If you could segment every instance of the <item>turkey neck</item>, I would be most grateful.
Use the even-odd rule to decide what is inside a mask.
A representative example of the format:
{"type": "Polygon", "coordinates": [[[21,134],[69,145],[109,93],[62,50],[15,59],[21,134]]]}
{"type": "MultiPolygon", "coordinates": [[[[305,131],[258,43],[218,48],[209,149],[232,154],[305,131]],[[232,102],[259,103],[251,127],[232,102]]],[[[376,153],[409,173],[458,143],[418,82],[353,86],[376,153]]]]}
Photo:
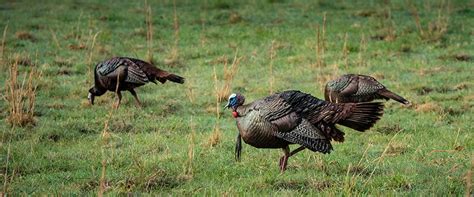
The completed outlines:
{"type": "Polygon", "coordinates": [[[233,111],[236,111],[237,112],[239,117],[242,117],[246,115],[253,107],[253,103],[249,103],[251,104],[241,105],[243,106],[239,106],[233,111]]]}

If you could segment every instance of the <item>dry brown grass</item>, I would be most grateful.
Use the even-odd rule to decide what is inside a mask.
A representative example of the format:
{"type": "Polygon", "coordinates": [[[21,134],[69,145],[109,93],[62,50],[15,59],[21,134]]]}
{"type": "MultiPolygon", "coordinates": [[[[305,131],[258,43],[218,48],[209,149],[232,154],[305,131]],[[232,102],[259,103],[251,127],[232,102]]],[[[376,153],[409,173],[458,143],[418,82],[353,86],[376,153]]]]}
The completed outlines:
{"type": "Polygon", "coordinates": [[[390,1],[384,1],[385,7],[384,5],[385,8],[375,15],[382,20],[380,22],[380,27],[382,27],[378,30],[378,34],[372,36],[369,38],[376,40],[380,40],[390,42],[390,41],[394,41],[396,38],[396,28],[395,23],[392,17],[392,13],[391,8],[392,6],[390,1]]]}
{"type": "MultiPolygon", "coordinates": [[[[102,145],[101,149],[102,153],[102,159],[101,164],[102,168],[101,171],[101,175],[99,179],[99,187],[98,196],[102,197],[109,187],[109,183],[106,178],[107,164],[107,148],[110,148],[111,134],[109,131],[110,129],[110,119],[111,121],[113,115],[117,108],[113,106],[112,106],[109,111],[109,112],[104,121],[104,125],[101,136],[102,145]]],[[[117,91],[119,84],[117,84],[116,91],[117,91]]]]}
{"type": "Polygon", "coordinates": [[[442,111],[442,108],[437,104],[433,102],[426,102],[428,103],[419,104],[421,105],[416,105],[415,111],[423,113],[430,112],[438,112],[442,111]]]}
{"type": "Polygon", "coordinates": [[[345,33],[344,40],[344,42],[342,50],[342,55],[341,59],[343,60],[344,67],[347,71],[349,67],[349,62],[348,58],[349,54],[349,50],[347,45],[348,39],[348,33],[345,33]]]}
{"type": "MultiPolygon", "coordinates": [[[[95,45],[97,36],[99,35],[100,31],[96,33],[92,36],[91,41],[91,45],[89,49],[89,55],[87,60],[88,76],[93,76],[93,71],[95,67],[93,64],[92,59],[93,61],[94,49],[95,45]]],[[[91,84],[93,79],[89,77],[86,81],[86,84],[91,84]]]]}
{"type": "MultiPolygon", "coordinates": [[[[7,151],[5,164],[4,175],[3,173],[4,178],[3,189],[3,193],[0,193],[0,196],[5,196],[3,195],[7,194],[8,188],[8,182],[9,184],[8,175],[9,177],[8,172],[10,158],[11,148],[11,141],[8,142],[7,151]]],[[[13,179],[14,173],[15,171],[13,170],[12,176],[12,180],[13,179]]],[[[14,127],[12,127],[12,132],[14,129],[14,127]]],[[[3,141],[2,144],[4,143],[3,141]]]]}
{"type": "Polygon", "coordinates": [[[3,63],[4,65],[5,63],[6,62],[4,58],[5,48],[6,37],[8,28],[8,24],[7,24],[4,29],[1,43],[0,50],[0,65],[1,63],[0,67],[3,67],[3,63]]]}
{"type": "Polygon", "coordinates": [[[169,65],[178,65],[180,64],[179,59],[179,39],[180,29],[179,20],[176,7],[176,0],[173,0],[173,22],[174,36],[174,40],[173,47],[170,53],[166,59],[165,58],[165,63],[169,65]]]}
{"type": "Polygon", "coordinates": [[[87,48],[85,44],[81,43],[79,44],[71,44],[67,47],[70,49],[73,50],[83,50],[87,48]]]}
{"type": "Polygon", "coordinates": [[[147,0],[145,0],[145,21],[147,29],[146,34],[147,55],[146,58],[147,61],[153,64],[154,60],[153,55],[153,34],[152,15],[152,10],[150,4],[149,6],[147,0]]]}
{"type": "Polygon", "coordinates": [[[174,37],[174,47],[177,53],[178,48],[179,36],[180,27],[179,24],[179,19],[177,13],[176,4],[176,0],[173,0],[173,19],[174,37]]]}
{"type": "Polygon", "coordinates": [[[231,24],[235,24],[241,22],[242,20],[242,16],[237,12],[234,12],[230,13],[229,19],[229,23],[231,24]]]}
{"type": "Polygon", "coordinates": [[[424,40],[432,41],[436,41],[440,39],[445,35],[448,30],[449,22],[449,17],[451,10],[450,0],[446,1],[442,0],[437,11],[437,16],[435,20],[431,20],[427,23],[426,27],[423,27],[422,20],[420,17],[419,12],[416,6],[412,3],[409,4],[412,17],[415,23],[418,30],[419,36],[424,40]]]}
{"type": "Polygon", "coordinates": [[[51,29],[49,29],[52,37],[52,41],[53,40],[55,44],[58,49],[61,49],[61,46],[57,37],[56,33],[51,29]]]}
{"type": "Polygon", "coordinates": [[[474,95],[468,95],[463,97],[463,101],[466,102],[474,101],[474,95]]]}
{"type": "Polygon", "coordinates": [[[400,155],[404,153],[408,150],[408,146],[404,143],[400,142],[392,142],[391,145],[390,143],[386,152],[386,155],[389,156],[395,156],[400,155]]]}
{"type": "MultiPolygon", "coordinates": [[[[219,79],[215,66],[213,75],[214,81],[215,95],[217,100],[217,104],[228,99],[226,98],[230,95],[231,91],[231,85],[235,75],[236,74],[238,70],[238,66],[243,58],[242,56],[238,58],[238,50],[236,50],[233,60],[230,66],[228,65],[228,61],[226,57],[224,55],[223,60],[224,60],[223,65],[224,63],[223,70],[223,79],[219,79]],[[223,80],[223,85],[222,83],[223,80]]],[[[220,106],[215,106],[218,107],[220,106]]]]}
{"type": "Polygon", "coordinates": [[[392,18],[392,13],[390,7],[390,5],[389,4],[386,10],[386,15],[387,15],[386,19],[386,23],[388,23],[386,35],[384,39],[386,41],[394,41],[396,38],[396,29],[395,24],[392,18]]]}
{"type": "Polygon", "coordinates": [[[9,113],[7,120],[11,125],[20,126],[35,125],[35,120],[34,115],[36,96],[36,91],[37,85],[36,83],[42,74],[37,72],[35,68],[32,68],[30,72],[24,73],[22,81],[18,80],[19,74],[18,67],[19,55],[16,55],[16,61],[10,66],[9,73],[9,77],[6,83],[6,102],[8,103],[9,113]]]}
{"type": "Polygon", "coordinates": [[[327,82],[335,78],[334,74],[332,73],[320,72],[316,75],[315,76],[315,80],[316,86],[314,87],[319,88],[319,92],[324,92],[324,89],[327,82]]]}
{"type": "Polygon", "coordinates": [[[275,41],[274,39],[271,43],[270,54],[269,53],[270,58],[269,69],[269,88],[270,94],[273,94],[274,90],[273,85],[274,87],[274,76],[273,65],[274,59],[276,55],[275,45],[275,41]]]}
{"type": "Polygon", "coordinates": [[[194,171],[194,167],[193,163],[195,151],[195,136],[196,134],[195,129],[195,125],[191,116],[190,123],[190,128],[191,132],[188,136],[188,143],[189,141],[188,147],[188,151],[187,158],[184,169],[184,174],[188,179],[192,177],[194,171]]]}
{"type": "Polygon", "coordinates": [[[473,195],[472,188],[472,178],[473,180],[472,170],[474,167],[474,158],[472,158],[471,161],[471,166],[469,170],[467,172],[464,178],[466,183],[465,196],[465,197],[469,197],[473,195]]]}
{"type": "Polygon", "coordinates": [[[239,64],[243,57],[238,57],[238,50],[236,50],[232,64],[228,67],[228,61],[225,55],[222,59],[224,60],[223,75],[223,84],[221,84],[221,80],[219,80],[215,65],[213,68],[214,89],[215,101],[215,106],[216,122],[212,132],[207,141],[205,145],[209,147],[213,147],[220,143],[222,136],[222,132],[219,125],[220,118],[221,102],[226,100],[229,95],[231,91],[231,85],[234,77],[237,72],[239,64]]]}
{"type": "Polygon", "coordinates": [[[22,31],[18,31],[20,32],[16,32],[15,35],[17,39],[24,40],[34,41],[36,40],[34,36],[30,32],[22,31]]]}
{"type": "MultiPolygon", "coordinates": [[[[192,82],[188,80],[188,82],[184,84],[186,84],[186,95],[189,100],[191,104],[195,104],[196,97],[195,88],[193,85],[195,83],[192,83],[192,82]]],[[[189,76],[188,74],[187,76],[189,76]]],[[[190,80],[192,80],[191,78],[190,80]]]]}
{"type": "Polygon", "coordinates": [[[322,31],[321,28],[318,24],[317,29],[317,40],[316,53],[317,59],[316,66],[319,68],[324,67],[326,63],[325,62],[325,51],[326,43],[325,45],[326,40],[325,36],[326,28],[326,14],[325,12],[323,16],[322,31]]]}
{"type": "Polygon", "coordinates": [[[365,56],[367,49],[367,40],[365,35],[363,34],[362,33],[360,42],[359,46],[358,61],[358,63],[357,64],[359,68],[367,65],[366,57],[365,56]]]}
{"type": "Polygon", "coordinates": [[[219,144],[222,140],[222,132],[220,127],[217,122],[215,126],[214,127],[213,131],[209,137],[208,138],[206,143],[205,144],[206,147],[214,147],[219,144]]]}

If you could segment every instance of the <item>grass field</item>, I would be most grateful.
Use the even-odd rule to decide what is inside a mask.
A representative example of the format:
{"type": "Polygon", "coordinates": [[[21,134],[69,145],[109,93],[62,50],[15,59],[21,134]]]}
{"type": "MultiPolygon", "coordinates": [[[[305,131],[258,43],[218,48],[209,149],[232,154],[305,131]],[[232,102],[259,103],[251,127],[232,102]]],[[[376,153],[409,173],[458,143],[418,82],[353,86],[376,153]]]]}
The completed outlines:
{"type": "Polygon", "coordinates": [[[0,155],[2,192],[17,194],[120,194],[145,192],[180,195],[232,195],[255,194],[286,195],[418,195],[460,196],[472,193],[474,96],[474,3],[468,0],[422,1],[328,1],[253,0],[241,1],[211,0],[199,1],[186,0],[134,1],[65,0],[23,1],[1,0],[0,5],[0,96],[0,155]],[[242,92],[250,102],[281,90],[297,89],[322,98],[325,81],[344,73],[360,73],[374,76],[390,89],[411,101],[413,105],[406,107],[392,101],[387,102],[384,117],[369,131],[362,133],[345,128],[346,142],[333,144],[335,150],[329,156],[305,150],[290,159],[288,169],[283,175],[277,170],[281,150],[257,149],[244,144],[242,162],[235,162],[233,152],[237,129],[229,111],[222,109],[229,92],[242,92]],[[157,66],[184,76],[187,80],[184,85],[169,83],[158,85],[150,84],[136,90],[145,107],[137,108],[131,95],[126,92],[120,109],[113,110],[114,95],[110,92],[96,99],[96,105],[90,106],[87,101],[87,92],[93,82],[92,69],[96,63],[113,56],[126,56],[153,60],[157,66]],[[12,114],[13,99],[10,87],[18,91],[15,102],[26,102],[25,107],[20,107],[12,114]],[[11,70],[16,64],[18,68],[17,84],[12,84],[11,70]],[[32,99],[35,94],[33,107],[28,107],[28,98],[32,99]],[[27,76],[32,71],[30,83],[27,76]]]}

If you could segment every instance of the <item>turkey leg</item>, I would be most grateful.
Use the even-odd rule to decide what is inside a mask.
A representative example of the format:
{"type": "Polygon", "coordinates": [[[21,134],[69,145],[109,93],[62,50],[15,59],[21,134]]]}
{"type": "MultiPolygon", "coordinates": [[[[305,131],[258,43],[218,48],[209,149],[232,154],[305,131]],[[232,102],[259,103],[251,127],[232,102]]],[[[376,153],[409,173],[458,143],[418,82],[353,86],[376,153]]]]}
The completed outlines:
{"type": "Polygon", "coordinates": [[[122,96],[121,92],[119,91],[116,92],[117,98],[117,100],[113,107],[116,109],[118,109],[119,106],[121,102],[122,96]]]}
{"type": "Polygon", "coordinates": [[[280,159],[280,171],[283,172],[286,170],[287,162],[288,162],[288,158],[297,153],[305,149],[305,147],[304,146],[300,146],[300,147],[290,152],[288,145],[287,147],[283,148],[284,156],[283,155],[280,159]]]}
{"type": "Polygon", "coordinates": [[[239,133],[236,140],[235,153],[235,160],[239,162],[241,157],[241,152],[242,148],[241,137],[240,133],[239,133]]]}
{"type": "Polygon", "coordinates": [[[286,169],[287,164],[288,160],[288,158],[290,155],[290,153],[289,146],[285,146],[287,147],[282,148],[284,154],[280,159],[280,172],[283,173],[286,169]]]}
{"type": "Polygon", "coordinates": [[[139,99],[138,98],[137,94],[134,89],[133,89],[129,90],[129,91],[135,99],[136,103],[136,104],[138,107],[142,107],[142,105],[139,99]]]}

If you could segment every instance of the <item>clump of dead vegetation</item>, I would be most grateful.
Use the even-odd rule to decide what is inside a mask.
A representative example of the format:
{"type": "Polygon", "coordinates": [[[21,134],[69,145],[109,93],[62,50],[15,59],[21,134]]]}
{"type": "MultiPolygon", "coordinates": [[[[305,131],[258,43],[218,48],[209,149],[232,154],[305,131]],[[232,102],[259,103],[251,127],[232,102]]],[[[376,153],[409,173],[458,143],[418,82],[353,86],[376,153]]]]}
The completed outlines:
{"type": "Polygon", "coordinates": [[[441,1],[437,9],[437,16],[434,20],[430,20],[424,23],[422,18],[420,16],[418,8],[412,3],[409,4],[411,14],[414,21],[420,37],[424,40],[429,41],[437,41],[444,37],[448,30],[449,24],[449,18],[451,10],[451,6],[449,1],[441,1]]]}
{"type": "Polygon", "coordinates": [[[3,66],[4,62],[5,58],[4,60],[5,49],[6,35],[7,35],[8,25],[6,25],[4,29],[2,38],[0,48],[0,62],[2,65],[0,65],[1,68],[3,66]]]}
{"type": "Polygon", "coordinates": [[[238,50],[236,50],[233,60],[229,67],[227,57],[223,56],[223,65],[224,63],[223,72],[223,85],[222,83],[222,79],[220,80],[217,74],[216,67],[214,67],[213,77],[214,81],[214,85],[215,105],[216,123],[214,126],[213,131],[204,146],[213,147],[220,143],[222,136],[222,132],[219,125],[220,117],[221,102],[227,100],[227,98],[231,92],[231,85],[234,77],[237,72],[239,64],[243,57],[238,57],[238,50]]]}
{"type": "Polygon", "coordinates": [[[9,77],[6,82],[6,90],[5,94],[6,101],[8,105],[9,114],[7,118],[7,122],[14,126],[20,126],[35,125],[35,120],[34,115],[36,96],[37,85],[36,80],[42,75],[33,67],[29,72],[25,72],[21,78],[19,75],[18,67],[20,59],[18,54],[14,63],[10,66],[9,71],[9,77]]]}
{"type": "Polygon", "coordinates": [[[36,41],[36,39],[30,32],[22,31],[18,31],[20,32],[16,32],[15,35],[17,39],[24,40],[28,40],[32,42],[36,41]]]}
{"type": "Polygon", "coordinates": [[[418,112],[426,113],[429,112],[441,112],[442,110],[442,109],[437,103],[433,102],[426,102],[428,103],[419,104],[421,105],[416,105],[416,109],[414,109],[418,112]]]}
{"type": "Polygon", "coordinates": [[[149,2],[145,1],[145,21],[147,30],[146,31],[146,39],[147,51],[147,55],[146,60],[151,63],[155,62],[154,61],[153,54],[153,30],[152,17],[152,13],[151,6],[147,3],[149,2]]]}
{"type": "Polygon", "coordinates": [[[219,102],[225,101],[230,94],[231,92],[231,85],[235,75],[236,74],[238,70],[238,66],[240,63],[243,57],[238,57],[237,50],[236,52],[233,59],[231,64],[229,66],[229,63],[226,57],[223,58],[223,77],[224,78],[220,79],[219,78],[216,70],[214,66],[214,74],[213,76],[214,80],[215,96],[218,104],[219,102]]]}

